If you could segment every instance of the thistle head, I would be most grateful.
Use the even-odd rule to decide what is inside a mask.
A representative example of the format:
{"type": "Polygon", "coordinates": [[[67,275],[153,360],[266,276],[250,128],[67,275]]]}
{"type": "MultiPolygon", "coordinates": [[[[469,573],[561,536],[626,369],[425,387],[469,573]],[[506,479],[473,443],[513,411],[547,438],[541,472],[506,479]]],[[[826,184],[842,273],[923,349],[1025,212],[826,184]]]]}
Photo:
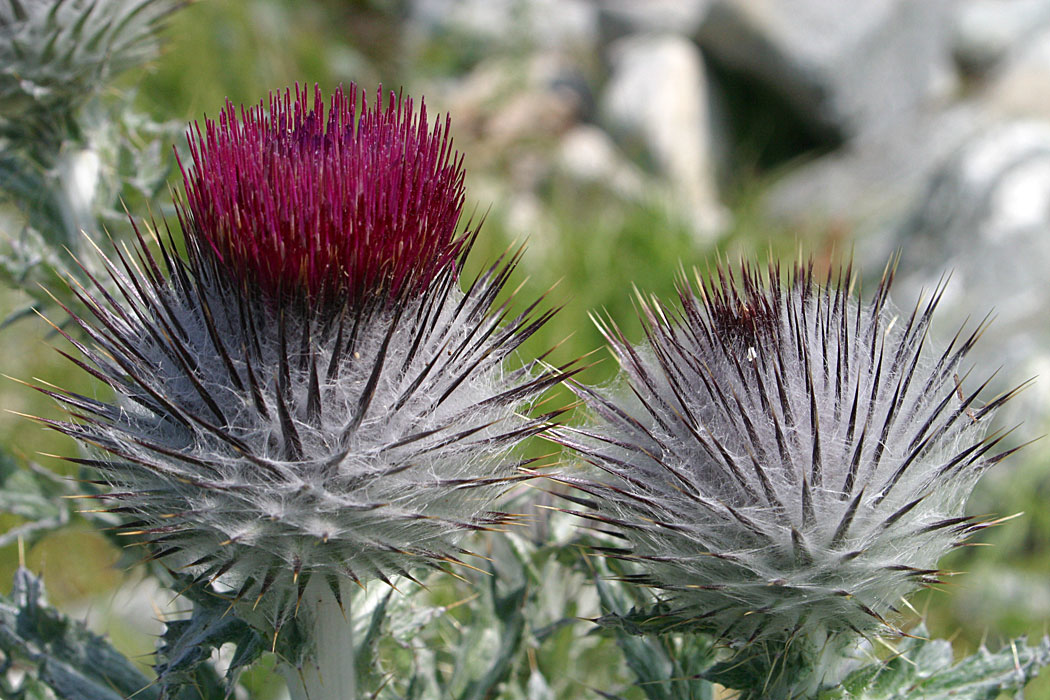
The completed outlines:
{"type": "Polygon", "coordinates": [[[353,84],[348,91],[338,88],[330,99],[327,113],[320,87],[315,87],[312,107],[307,89],[288,90],[247,111],[227,103],[217,122],[208,120],[188,135],[193,164],[183,170],[187,203],[179,215],[186,233],[205,254],[215,256],[237,281],[274,297],[305,294],[314,304],[331,299],[361,303],[366,296],[421,292],[445,268],[454,264],[464,239],[456,234],[465,195],[462,159],[452,150],[448,119],[431,129],[424,102],[416,112],[412,100],[378,90],[372,107],[353,84]]]}
{"type": "Polygon", "coordinates": [[[41,112],[54,111],[60,115],[101,90],[123,71],[150,59],[155,54],[158,30],[167,16],[187,3],[183,0],[109,0],[105,2],[82,0],[55,2],[48,0],[8,0],[0,5],[0,118],[13,128],[25,127],[18,122],[31,113],[38,119],[41,112]]]}
{"type": "Polygon", "coordinates": [[[74,318],[89,340],[67,336],[86,360],[77,362],[114,390],[110,402],[50,390],[77,419],[51,425],[101,451],[83,462],[99,470],[111,509],[131,517],[125,531],[146,538],[153,556],[206,582],[220,582],[235,601],[263,607],[276,627],[295,611],[309,579],[321,577],[338,597],[341,580],[365,581],[458,561],[463,532],[498,527],[510,516],[488,510],[494,497],[524,475],[513,445],[544,427],[549,416],[526,418],[530,402],[561,374],[504,368],[503,361],[550,316],[510,315],[493,305],[516,260],[497,263],[461,290],[458,269],[469,248],[453,234],[462,199],[462,177],[443,126],[430,130],[423,114],[396,97],[358,114],[354,89],[334,97],[326,120],[318,95],[311,110],[305,92],[270,101],[271,112],[226,110],[218,126],[209,123],[193,140],[196,162],[187,170],[186,259],[179,258],[170,240],[160,242],[158,253],[141,235],[136,249],[104,259],[110,280],[76,291],[91,313],[74,318]]]}
{"type": "Polygon", "coordinates": [[[984,525],[962,514],[969,492],[982,472],[1006,455],[994,453],[997,440],[985,438],[990,417],[1007,396],[982,406],[975,391],[964,391],[957,371],[981,330],[958,336],[943,350],[935,350],[926,332],[940,292],[910,313],[900,314],[887,299],[892,275],[887,273],[869,302],[851,295],[855,280],[849,270],[819,286],[810,267],[798,266],[786,277],[773,265],[764,273],[744,265],[738,275],[720,267],[711,282],[680,283],[680,309],[642,298],[640,307],[647,340],[635,347],[610,322],[602,328],[622,368],[623,392],[577,389],[594,414],[589,427],[559,430],[559,438],[604,473],[604,478],[565,478],[585,495],[570,497],[589,507],[578,514],[615,528],[630,546],[605,550],[612,556],[639,562],[641,572],[631,578],[658,590],[675,617],[738,648],[760,641],[782,650],[795,640],[884,632],[903,595],[941,579],[936,564],[941,555],[984,525]]]}

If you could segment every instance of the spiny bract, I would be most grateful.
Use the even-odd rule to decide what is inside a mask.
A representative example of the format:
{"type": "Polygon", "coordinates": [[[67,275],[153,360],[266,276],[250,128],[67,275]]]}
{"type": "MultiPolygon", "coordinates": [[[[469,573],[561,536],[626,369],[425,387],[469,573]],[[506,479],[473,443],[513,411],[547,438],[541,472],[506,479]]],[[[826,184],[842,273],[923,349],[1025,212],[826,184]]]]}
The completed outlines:
{"type": "Polygon", "coordinates": [[[109,490],[101,497],[130,518],[124,534],[145,537],[155,558],[231,590],[233,599],[261,607],[277,625],[293,611],[311,577],[323,577],[339,600],[340,577],[361,581],[408,573],[413,566],[459,561],[461,532],[500,526],[509,516],[487,510],[496,495],[524,475],[513,444],[545,427],[548,418],[521,415],[538,394],[561,379],[561,371],[504,370],[503,361],[553,313],[509,315],[495,302],[517,258],[493,266],[461,292],[458,277],[474,234],[453,235],[462,204],[462,172],[451,154],[447,128],[429,128],[408,102],[393,97],[358,116],[356,91],[333,96],[329,121],[319,91],[311,110],[305,90],[238,117],[229,105],[221,124],[190,132],[197,163],[185,172],[190,205],[180,210],[188,255],[180,259],[170,238],[154,253],[141,235],[135,251],[119,250],[106,261],[109,279],[77,292],[91,314],[73,318],[89,340],[66,335],[87,361],[73,360],[114,390],[112,402],[51,390],[77,420],[51,425],[102,451],[97,457],[73,460],[97,468],[109,490]]]}
{"type": "Polygon", "coordinates": [[[981,329],[935,353],[926,334],[940,292],[909,314],[899,314],[887,300],[892,274],[885,275],[871,302],[859,302],[850,293],[855,281],[849,270],[818,287],[810,267],[799,266],[785,280],[775,265],[765,275],[744,265],[739,277],[720,267],[713,282],[679,283],[681,310],[672,310],[657,300],[640,300],[646,343],[633,347],[611,322],[602,328],[622,368],[624,392],[577,388],[595,416],[592,426],[558,430],[559,439],[605,473],[606,479],[563,478],[590,497],[568,497],[588,507],[578,514],[614,528],[631,546],[604,550],[609,555],[640,562],[644,572],[627,578],[659,589],[681,625],[707,631],[732,646],[775,639],[772,648],[808,634],[819,640],[843,632],[886,632],[888,616],[911,589],[938,581],[937,560],[983,524],[963,515],[965,501],[980,473],[1006,455],[992,455],[997,439],[984,439],[989,418],[1007,396],[980,407],[976,392],[964,394],[956,371],[981,329]]]}

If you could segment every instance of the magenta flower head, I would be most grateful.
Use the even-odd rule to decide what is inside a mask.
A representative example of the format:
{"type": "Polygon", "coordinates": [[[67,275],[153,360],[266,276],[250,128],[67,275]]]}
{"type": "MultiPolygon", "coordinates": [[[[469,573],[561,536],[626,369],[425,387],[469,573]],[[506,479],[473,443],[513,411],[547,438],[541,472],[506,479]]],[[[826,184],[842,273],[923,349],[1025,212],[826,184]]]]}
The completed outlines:
{"type": "Polygon", "coordinates": [[[275,628],[295,612],[311,579],[339,598],[341,582],[388,578],[419,566],[459,562],[463,532],[500,526],[509,516],[489,510],[495,496],[526,475],[512,449],[519,440],[544,428],[550,416],[526,418],[531,400],[561,377],[557,370],[506,369],[503,362],[550,314],[511,316],[494,302],[517,260],[497,264],[461,290],[459,277],[474,234],[457,230],[463,202],[463,173],[445,122],[431,128],[424,108],[379,90],[372,106],[353,87],[334,93],[326,108],[319,90],[287,92],[247,112],[228,105],[219,118],[189,132],[193,164],[184,168],[186,203],[179,208],[187,255],[179,258],[170,239],[155,251],[140,238],[137,249],[106,260],[110,280],[79,292],[91,314],[74,318],[89,340],[70,339],[87,361],[80,364],[114,390],[110,402],[57,392],[76,420],[53,425],[100,451],[85,463],[100,471],[113,510],[130,515],[125,530],[146,537],[156,558],[205,582],[216,582],[245,608],[259,606],[275,628]]]}
{"type": "Polygon", "coordinates": [[[962,512],[978,476],[1006,455],[995,453],[996,439],[985,439],[990,418],[1006,396],[980,406],[977,391],[964,392],[957,373],[981,328],[936,351],[926,333],[940,292],[910,313],[899,313],[887,299],[892,275],[885,276],[871,301],[859,301],[850,294],[855,282],[849,270],[818,286],[809,267],[799,266],[786,279],[774,265],[764,274],[744,265],[738,276],[720,267],[711,282],[680,283],[680,309],[640,299],[646,341],[635,347],[610,323],[602,327],[622,370],[622,391],[578,389],[594,416],[589,427],[557,429],[559,437],[605,475],[563,479],[577,489],[578,514],[617,532],[628,544],[604,552],[638,565],[626,578],[654,588],[662,600],[651,624],[706,632],[738,652],[719,681],[737,688],[764,689],[751,697],[804,697],[822,682],[837,680],[837,670],[824,667],[821,658],[842,661],[842,645],[892,629],[892,616],[906,593],[940,580],[937,559],[983,525],[962,512]],[[732,686],[751,670],[756,677],[748,684],[732,686]]]}
{"type": "Polygon", "coordinates": [[[200,247],[207,247],[227,274],[275,299],[306,294],[312,303],[360,304],[371,296],[395,300],[402,292],[417,293],[429,286],[445,267],[453,266],[466,238],[456,235],[465,196],[461,159],[452,151],[448,120],[431,130],[424,104],[416,114],[411,101],[377,91],[375,105],[358,107],[356,86],[347,92],[336,90],[326,115],[320,89],[316,87],[312,109],[305,91],[271,96],[268,112],[262,105],[245,112],[228,104],[216,123],[210,121],[190,134],[190,148],[194,161],[188,172],[183,169],[189,212],[181,217],[184,228],[200,247]]]}

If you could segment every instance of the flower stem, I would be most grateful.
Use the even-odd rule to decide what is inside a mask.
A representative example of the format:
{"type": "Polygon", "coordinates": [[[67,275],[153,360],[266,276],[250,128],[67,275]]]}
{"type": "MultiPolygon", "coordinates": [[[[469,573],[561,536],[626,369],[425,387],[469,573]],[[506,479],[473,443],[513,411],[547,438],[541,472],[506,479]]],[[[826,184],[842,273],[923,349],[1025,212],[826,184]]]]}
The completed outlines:
{"type": "Polygon", "coordinates": [[[292,700],[357,700],[354,636],[351,612],[349,608],[350,592],[344,589],[339,592],[346,607],[341,607],[323,578],[317,575],[308,585],[302,598],[300,615],[307,615],[313,626],[313,653],[299,669],[287,663],[283,664],[281,670],[286,679],[292,700]]]}

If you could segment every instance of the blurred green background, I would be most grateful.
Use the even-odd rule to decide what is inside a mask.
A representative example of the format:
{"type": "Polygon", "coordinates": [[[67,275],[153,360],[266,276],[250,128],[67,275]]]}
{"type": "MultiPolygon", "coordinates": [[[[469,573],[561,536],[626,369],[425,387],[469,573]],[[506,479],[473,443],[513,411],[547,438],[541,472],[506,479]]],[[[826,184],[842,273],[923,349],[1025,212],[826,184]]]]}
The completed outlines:
{"type": "MultiPolygon", "coordinates": [[[[658,201],[629,200],[602,183],[582,183],[553,166],[559,133],[545,133],[543,121],[505,129],[495,128],[488,117],[528,90],[528,64],[537,49],[527,40],[493,43],[454,33],[419,35],[405,20],[398,2],[266,0],[231,2],[204,0],[172,16],[160,59],[123,79],[123,88],[136,91],[137,106],[157,119],[188,122],[217,114],[225,100],[253,105],[274,89],[318,82],[326,91],[351,80],[371,91],[376,84],[426,98],[431,110],[451,111],[453,132],[468,172],[468,211],[486,219],[472,263],[480,267],[528,233],[528,247],[516,279],[523,285],[520,299],[532,299],[553,287],[548,300],[565,308],[522,352],[530,356],[564,340],[551,358],[557,364],[600,348],[603,344],[588,315],[607,311],[636,340],[640,338],[630,286],[670,299],[678,267],[705,266],[721,258],[792,260],[807,254],[824,267],[850,257],[855,244],[851,230],[825,224],[802,229],[766,222],[757,204],[771,181],[818,151],[778,123],[764,119],[761,94],[743,108],[727,96],[731,115],[750,109],[733,133],[731,166],[720,177],[721,199],[732,215],[728,228],[718,236],[699,237],[682,218],[658,201]],[[449,86],[478,71],[498,74],[497,87],[472,100],[449,86]],[[529,217],[507,203],[508,196],[524,176],[529,176],[529,217]]],[[[994,649],[1010,637],[1044,635],[1050,615],[1050,511],[1044,505],[1050,492],[1046,471],[1048,443],[1042,440],[1001,468],[1008,474],[982,486],[974,502],[994,515],[1025,514],[978,537],[977,546],[954,553],[942,566],[966,572],[938,589],[915,595],[910,602],[926,616],[932,634],[953,639],[958,653],[969,653],[983,643],[994,649]]],[[[146,634],[107,620],[140,575],[122,566],[121,553],[87,525],[75,522],[25,551],[26,564],[43,575],[53,604],[89,618],[112,636],[119,647],[147,662],[155,641],[146,634]]],[[[0,332],[4,374],[26,382],[38,378],[89,394],[99,390],[48,346],[63,344],[43,321],[32,317],[0,332]]],[[[61,412],[48,398],[10,380],[3,385],[0,439],[18,454],[59,471],[70,471],[62,462],[41,454],[75,455],[74,445],[20,414],[57,418],[61,412]]],[[[8,590],[19,555],[16,544],[0,550],[0,589],[8,590]]],[[[600,361],[583,375],[584,382],[605,382],[615,366],[603,350],[592,356],[600,361]]],[[[22,291],[0,291],[0,318],[26,302],[22,291]]],[[[576,57],[587,78],[598,81],[607,68],[597,57],[576,57]]],[[[1031,684],[1029,698],[1050,698],[1050,677],[1031,684]]],[[[151,203],[155,214],[171,216],[170,200],[151,203]]],[[[12,515],[0,523],[0,531],[19,523],[12,515]]],[[[882,261],[858,260],[862,268],[880,267],[882,261]]],[[[909,307],[915,300],[897,298],[898,305],[909,307]]],[[[1030,423],[1046,425],[1046,417],[1036,417],[1030,423]]],[[[170,186],[181,186],[173,172],[170,186]]]]}

